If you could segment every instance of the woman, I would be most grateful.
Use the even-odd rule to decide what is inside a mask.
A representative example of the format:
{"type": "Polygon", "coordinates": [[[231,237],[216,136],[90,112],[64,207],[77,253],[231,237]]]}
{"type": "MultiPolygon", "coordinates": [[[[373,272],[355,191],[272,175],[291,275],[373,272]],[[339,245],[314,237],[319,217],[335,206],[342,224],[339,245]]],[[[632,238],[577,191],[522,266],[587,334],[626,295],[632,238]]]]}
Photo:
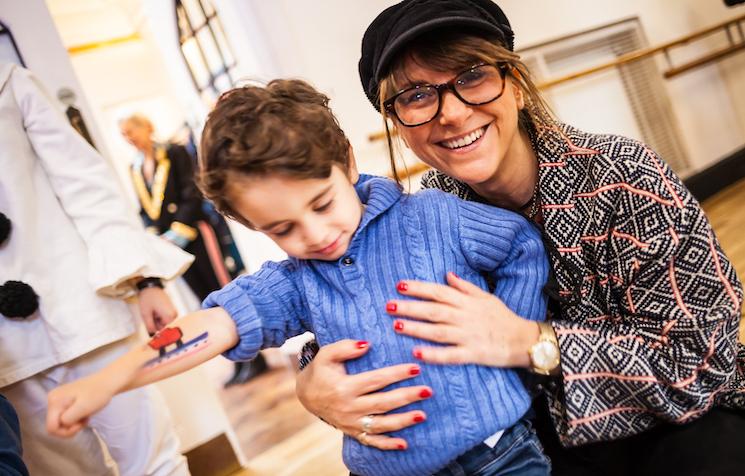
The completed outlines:
{"type": "MultiPolygon", "coordinates": [[[[554,274],[546,289],[551,298],[550,329],[540,332],[485,293],[464,292],[462,287],[414,283],[402,295],[419,300],[401,300],[394,315],[407,318],[402,333],[447,345],[415,348],[415,357],[434,364],[463,363],[518,367],[546,376],[536,387],[544,392],[535,402],[536,425],[557,474],[654,474],[677,470],[679,474],[733,474],[745,468],[741,451],[734,445],[745,433],[745,350],[736,342],[743,290],[698,204],[667,165],[643,144],[617,136],[588,134],[554,121],[513,48],[513,33],[502,10],[490,0],[408,0],[386,9],[370,24],[363,40],[359,72],[368,99],[391,120],[402,141],[423,161],[437,170],[424,176],[423,185],[522,212],[541,226],[554,274]]],[[[382,391],[388,384],[410,378],[403,367],[393,367],[347,377],[342,363],[366,352],[347,341],[324,347],[298,379],[298,396],[309,410],[351,436],[366,430],[368,443],[382,449],[394,449],[403,442],[385,434],[413,424],[408,413],[386,413],[420,400],[419,387],[382,391]]]]}

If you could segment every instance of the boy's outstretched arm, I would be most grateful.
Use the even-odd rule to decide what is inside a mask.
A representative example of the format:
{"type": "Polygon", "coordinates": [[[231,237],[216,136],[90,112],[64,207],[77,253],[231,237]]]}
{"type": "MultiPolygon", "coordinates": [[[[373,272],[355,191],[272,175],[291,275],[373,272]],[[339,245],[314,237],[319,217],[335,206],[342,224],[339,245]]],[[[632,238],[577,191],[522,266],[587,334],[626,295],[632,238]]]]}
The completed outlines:
{"type": "Polygon", "coordinates": [[[56,436],[71,437],[83,428],[90,416],[103,408],[116,394],[166,378],[190,369],[235,346],[239,340],[235,323],[224,309],[216,307],[185,315],[160,331],[147,342],[133,349],[98,372],[79,380],[61,386],[51,391],[48,396],[47,431],[56,436]]]}

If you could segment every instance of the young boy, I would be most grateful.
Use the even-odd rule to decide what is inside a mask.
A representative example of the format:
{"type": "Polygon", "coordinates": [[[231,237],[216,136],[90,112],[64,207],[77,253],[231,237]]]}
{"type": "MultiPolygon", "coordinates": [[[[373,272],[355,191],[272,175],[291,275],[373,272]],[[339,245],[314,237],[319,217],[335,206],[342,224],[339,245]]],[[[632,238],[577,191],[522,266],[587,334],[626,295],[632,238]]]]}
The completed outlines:
{"type": "MultiPolygon", "coordinates": [[[[409,280],[444,282],[458,280],[455,273],[487,290],[485,274],[495,280],[495,293],[514,313],[531,320],[543,320],[547,303],[541,291],[549,268],[537,229],[514,213],[462,200],[433,190],[405,196],[397,183],[380,177],[357,177],[347,140],[327,105],[329,99],[302,81],[274,80],[265,87],[243,87],[224,94],[207,120],[201,146],[200,187],[222,213],[268,235],[291,257],[284,262],[267,264],[254,275],[241,277],[205,299],[204,310],[180,318],[137,351],[133,351],[103,371],[52,392],[49,398],[48,429],[56,435],[72,435],[115,394],[181,372],[223,352],[230,360],[252,360],[261,348],[279,346],[289,337],[311,330],[321,345],[365,335],[371,348],[363,357],[347,363],[348,372],[357,373],[387,365],[411,362],[417,346],[428,343],[397,333],[406,321],[390,319],[409,280]]],[[[344,462],[353,473],[361,475],[421,475],[434,473],[496,433],[521,422],[531,399],[513,370],[473,365],[450,366],[425,365],[420,376],[434,397],[417,403],[414,416],[427,422],[397,432],[409,445],[388,453],[364,445],[366,435],[344,438],[344,462]]],[[[503,447],[485,448],[500,459],[508,453],[541,474],[548,474],[546,459],[540,455],[529,431],[526,436],[503,447]]],[[[420,367],[412,364],[412,375],[419,374],[420,367]]]]}

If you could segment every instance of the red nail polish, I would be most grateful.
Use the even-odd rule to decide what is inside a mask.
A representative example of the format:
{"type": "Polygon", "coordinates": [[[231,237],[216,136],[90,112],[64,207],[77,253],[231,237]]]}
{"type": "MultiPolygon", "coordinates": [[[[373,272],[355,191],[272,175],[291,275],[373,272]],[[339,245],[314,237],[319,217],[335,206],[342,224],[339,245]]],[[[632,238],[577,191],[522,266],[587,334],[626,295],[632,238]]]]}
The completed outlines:
{"type": "Polygon", "coordinates": [[[415,349],[413,352],[413,356],[417,359],[422,359],[422,351],[418,349],[415,349]]]}
{"type": "Polygon", "coordinates": [[[411,367],[409,370],[409,374],[412,375],[419,375],[420,373],[420,368],[418,367],[411,367]]]}
{"type": "Polygon", "coordinates": [[[420,423],[424,421],[425,421],[426,418],[422,415],[416,415],[415,417],[414,415],[413,421],[416,423],[420,423]]]}
{"type": "Polygon", "coordinates": [[[363,349],[368,347],[369,345],[370,344],[366,341],[359,341],[356,343],[356,347],[359,349],[363,349]]]}
{"type": "Polygon", "coordinates": [[[401,331],[404,329],[404,323],[401,321],[397,320],[395,321],[394,322],[394,328],[395,330],[400,332],[401,331]]]}
{"type": "Polygon", "coordinates": [[[398,444],[397,446],[399,450],[402,450],[406,449],[405,445],[401,444],[398,444]]]}
{"type": "Polygon", "coordinates": [[[428,389],[424,388],[426,389],[421,390],[419,394],[420,397],[423,398],[428,398],[432,396],[432,392],[428,389]]]}
{"type": "Polygon", "coordinates": [[[395,312],[397,309],[397,304],[394,302],[388,302],[386,305],[386,311],[389,312],[395,312]]]}
{"type": "Polygon", "coordinates": [[[460,279],[460,278],[456,273],[452,272],[451,273],[455,278],[460,279]]]}
{"type": "Polygon", "coordinates": [[[404,292],[408,290],[408,284],[405,282],[399,282],[397,285],[398,292],[399,291],[404,292]]]}

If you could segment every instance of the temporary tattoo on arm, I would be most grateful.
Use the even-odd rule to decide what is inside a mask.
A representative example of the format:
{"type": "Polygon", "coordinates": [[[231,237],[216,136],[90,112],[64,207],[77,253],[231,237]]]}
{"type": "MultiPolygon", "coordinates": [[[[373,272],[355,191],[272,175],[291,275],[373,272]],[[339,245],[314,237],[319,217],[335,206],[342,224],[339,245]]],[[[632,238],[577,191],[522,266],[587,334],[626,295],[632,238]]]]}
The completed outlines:
{"type": "Polygon", "coordinates": [[[159,356],[146,362],[143,367],[145,369],[152,369],[158,367],[167,362],[172,362],[183,358],[198,352],[204,348],[208,342],[208,332],[205,332],[186,342],[183,341],[183,333],[179,327],[169,327],[161,330],[147,343],[148,347],[159,352],[159,356]],[[168,347],[175,344],[175,347],[168,351],[168,347]]]}
{"type": "Polygon", "coordinates": [[[148,346],[154,350],[158,350],[160,358],[164,356],[166,352],[166,347],[172,344],[176,343],[176,349],[179,349],[184,346],[182,339],[183,333],[179,327],[171,327],[169,328],[165,328],[155,334],[148,344],[148,346]]]}

